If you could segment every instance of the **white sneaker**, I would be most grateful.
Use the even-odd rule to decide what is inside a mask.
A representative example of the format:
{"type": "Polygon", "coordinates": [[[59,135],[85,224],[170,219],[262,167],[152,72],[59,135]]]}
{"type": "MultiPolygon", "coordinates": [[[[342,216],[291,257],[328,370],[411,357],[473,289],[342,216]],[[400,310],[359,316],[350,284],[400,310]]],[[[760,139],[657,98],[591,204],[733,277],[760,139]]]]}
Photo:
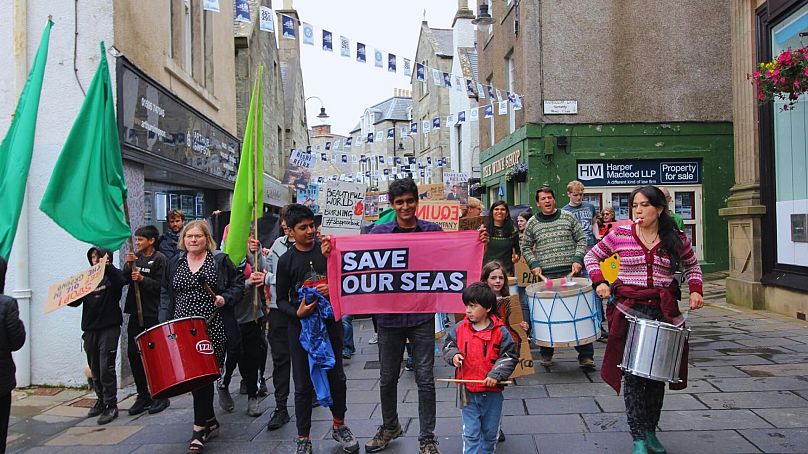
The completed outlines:
{"type": "Polygon", "coordinates": [[[376,333],[374,333],[368,341],[368,344],[377,344],[378,342],[378,334],[376,333]]]}

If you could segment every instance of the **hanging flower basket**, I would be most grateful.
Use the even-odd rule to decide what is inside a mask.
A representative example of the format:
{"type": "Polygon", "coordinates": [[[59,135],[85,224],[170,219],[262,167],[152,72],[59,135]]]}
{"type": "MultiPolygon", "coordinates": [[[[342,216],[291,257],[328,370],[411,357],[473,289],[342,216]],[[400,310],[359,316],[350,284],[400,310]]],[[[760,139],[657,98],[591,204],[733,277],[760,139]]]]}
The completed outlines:
{"type": "Polygon", "coordinates": [[[784,111],[792,110],[801,95],[808,91],[808,46],[795,50],[789,49],[781,53],[773,61],[760,63],[759,69],[747,77],[755,87],[758,102],[762,104],[772,102],[785,101],[779,110],[784,111]]]}
{"type": "Polygon", "coordinates": [[[518,163],[511,168],[506,175],[506,181],[525,182],[527,179],[527,175],[528,165],[525,163],[518,163]]]}

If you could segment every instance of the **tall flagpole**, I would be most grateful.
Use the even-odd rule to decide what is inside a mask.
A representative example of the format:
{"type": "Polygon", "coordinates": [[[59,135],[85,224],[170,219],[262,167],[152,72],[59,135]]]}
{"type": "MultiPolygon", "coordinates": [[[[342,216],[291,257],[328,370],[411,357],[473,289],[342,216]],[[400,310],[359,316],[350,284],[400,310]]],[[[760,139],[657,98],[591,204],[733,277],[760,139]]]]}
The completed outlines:
{"type": "MultiPolygon", "coordinates": [[[[253,170],[252,174],[253,178],[252,186],[253,190],[253,231],[254,239],[258,241],[259,198],[263,195],[258,193],[257,181],[259,170],[263,176],[263,169],[258,169],[258,158],[257,154],[258,148],[258,137],[257,133],[258,127],[256,123],[258,119],[257,110],[262,108],[257,101],[262,100],[263,96],[259,96],[255,103],[251,114],[253,117],[253,170]]],[[[259,287],[253,284],[253,300],[254,318],[257,317],[259,302],[259,287]]],[[[253,254],[253,269],[257,271],[259,264],[259,255],[261,251],[257,249],[253,254]]],[[[258,70],[258,94],[262,93],[262,80],[263,66],[261,65],[258,70]]]]}

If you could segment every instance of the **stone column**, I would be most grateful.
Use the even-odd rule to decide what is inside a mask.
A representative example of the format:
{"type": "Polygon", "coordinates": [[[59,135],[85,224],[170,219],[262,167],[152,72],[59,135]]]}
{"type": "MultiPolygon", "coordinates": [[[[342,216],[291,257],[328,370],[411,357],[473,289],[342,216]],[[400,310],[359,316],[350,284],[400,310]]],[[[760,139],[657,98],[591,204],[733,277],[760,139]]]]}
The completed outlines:
{"type": "Polygon", "coordinates": [[[727,206],[718,212],[728,220],[730,260],[729,276],[726,281],[726,298],[729,303],[756,309],[764,308],[764,291],[760,281],[762,274],[761,239],[761,216],[765,214],[767,208],[762,205],[760,195],[760,179],[758,111],[753,85],[745,78],[756,66],[755,16],[756,0],[732,0],[730,10],[732,66],[735,177],[736,183],[731,189],[732,194],[727,201],[727,206]]]}

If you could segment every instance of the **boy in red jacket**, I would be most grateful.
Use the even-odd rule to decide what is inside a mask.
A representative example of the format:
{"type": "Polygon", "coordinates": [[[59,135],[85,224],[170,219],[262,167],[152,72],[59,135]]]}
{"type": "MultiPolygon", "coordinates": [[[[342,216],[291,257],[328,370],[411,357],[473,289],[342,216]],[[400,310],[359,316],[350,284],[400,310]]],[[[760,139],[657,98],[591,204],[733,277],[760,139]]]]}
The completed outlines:
{"type": "Polygon", "coordinates": [[[505,387],[497,383],[508,379],[517,364],[518,358],[516,346],[506,327],[495,314],[496,297],[485,282],[474,282],[463,291],[462,298],[465,306],[466,318],[453,327],[446,339],[443,351],[444,360],[456,367],[456,378],[466,380],[474,380],[478,383],[463,383],[461,389],[463,406],[461,413],[463,428],[464,454],[494,453],[498,437],[501,419],[503,400],[502,391],[505,387]]]}

